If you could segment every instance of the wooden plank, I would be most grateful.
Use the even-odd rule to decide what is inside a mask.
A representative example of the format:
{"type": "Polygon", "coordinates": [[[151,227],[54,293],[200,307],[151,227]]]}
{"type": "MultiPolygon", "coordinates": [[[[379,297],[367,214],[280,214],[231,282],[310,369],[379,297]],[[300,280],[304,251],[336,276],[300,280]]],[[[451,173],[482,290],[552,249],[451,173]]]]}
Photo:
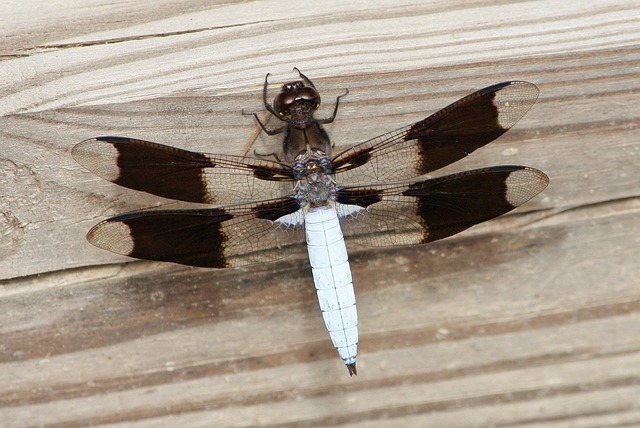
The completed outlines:
{"type": "MultiPolygon", "coordinates": [[[[0,68],[4,80],[0,90],[0,232],[0,386],[0,417],[4,426],[217,426],[517,426],[630,426],[640,424],[640,339],[640,262],[639,137],[640,45],[637,28],[640,5],[619,1],[553,2],[549,0],[516,2],[328,1],[318,6],[285,1],[241,2],[162,1],[151,4],[94,0],[80,4],[63,0],[35,10],[16,0],[1,11],[0,68]],[[361,326],[359,377],[349,378],[324,329],[305,256],[273,264],[219,271],[134,261],[92,248],[83,238],[90,226],[112,214],[171,202],[106,183],[75,164],[68,151],[84,138],[108,134],[138,137],[195,150],[239,154],[256,126],[241,110],[260,112],[263,75],[272,72],[273,90],[293,76],[294,65],[311,77],[323,96],[323,113],[330,113],[335,96],[350,90],[329,132],[337,146],[347,146],[416,121],[473,90],[504,80],[524,79],[541,88],[540,100],[518,125],[495,143],[443,172],[496,164],[526,164],[543,170],[552,178],[548,190],[515,213],[449,239],[418,248],[361,251],[351,255],[361,326]]],[[[279,139],[260,135],[253,148],[264,153],[275,150],[279,139]]]]}

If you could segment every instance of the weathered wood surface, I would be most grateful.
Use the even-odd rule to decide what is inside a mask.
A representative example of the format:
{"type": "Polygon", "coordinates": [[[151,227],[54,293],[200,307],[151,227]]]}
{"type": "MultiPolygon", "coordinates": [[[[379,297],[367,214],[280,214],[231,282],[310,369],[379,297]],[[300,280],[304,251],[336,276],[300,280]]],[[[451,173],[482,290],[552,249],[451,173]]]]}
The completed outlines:
{"type": "MultiPolygon", "coordinates": [[[[0,11],[0,143],[0,331],[0,423],[3,427],[314,426],[574,426],[634,426],[640,424],[640,96],[640,3],[618,1],[522,2],[328,1],[315,5],[284,1],[230,1],[217,5],[201,1],[125,2],[97,0],[80,2],[5,2],[0,11]],[[92,248],[83,238],[89,227],[105,216],[168,201],[117,187],[80,168],[68,154],[81,139],[104,134],[134,136],[196,150],[238,154],[256,126],[240,110],[260,111],[262,78],[269,71],[275,84],[291,79],[295,65],[315,80],[329,113],[333,98],[347,88],[351,91],[329,131],[337,145],[349,145],[415,121],[478,88],[504,80],[525,79],[541,87],[540,101],[510,133],[454,168],[523,163],[543,170],[552,178],[548,190],[514,214],[426,247],[361,252],[351,255],[361,322],[359,377],[349,378],[324,330],[305,258],[238,270],[217,271],[130,260],[92,248]]],[[[255,147],[269,151],[278,146],[278,139],[259,135],[255,147]]]]}

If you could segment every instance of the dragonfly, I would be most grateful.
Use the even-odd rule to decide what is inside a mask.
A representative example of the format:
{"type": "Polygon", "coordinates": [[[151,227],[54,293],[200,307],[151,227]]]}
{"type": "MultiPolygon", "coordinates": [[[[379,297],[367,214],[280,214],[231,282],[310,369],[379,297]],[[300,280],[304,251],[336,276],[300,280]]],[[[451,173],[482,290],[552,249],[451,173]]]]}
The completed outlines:
{"type": "Polygon", "coordinates": [[[322,101],[312,81],[297,69],[300,79],[284,84],[271,104],[268,100],[268,73],[264,81],[262,98],[265,109],[282,123],[271,130],[252,112],[263,131],[270,135],[283,134],[282,155],[238,156],[197,152],[134,138],[103,136],[80,141],[71,151],[76,161],[94,174],[123,187],[193,204],[187,209],[149,209],[129,212],[103,220],[88,231],[87,240],[96,247],[129,257],[211,268],[230,268],[278,260],[307,251],[322,316],[332,342],[352,377],[357,372],[358,320],[354,287],[346,249],[418,245],[449,237],[482,222],[498,217],[525,203],[544,190],[550,179],[538,169],[519,165],[490,166],[432,178],[430,173],[460,160],[499,137],[519,121],[537,100],[539,90],[532,82],[508,81],[480,89],[415,123],[333,153],[333,145],[323,125],[334,121],[342,95],[336,98],[332,116],[322,119],[313,117],[322,101]]]}

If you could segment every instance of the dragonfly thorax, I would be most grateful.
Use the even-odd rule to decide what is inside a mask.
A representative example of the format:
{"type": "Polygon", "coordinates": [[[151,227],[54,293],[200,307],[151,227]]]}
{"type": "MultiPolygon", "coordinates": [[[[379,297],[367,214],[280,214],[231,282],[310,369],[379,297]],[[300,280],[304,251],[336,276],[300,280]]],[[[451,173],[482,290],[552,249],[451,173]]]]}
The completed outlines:
{"type": "Polygon", "coordinates": [[[302,207],[312,206],[311,207],[326,205],[330,201],[335,200],[336,185],[331,175],[331,161],[321,149],[313,148],[302,152],[296,158],[293,168],[296,181],[295,187],[296,195],[298,201],[302,207]]]}

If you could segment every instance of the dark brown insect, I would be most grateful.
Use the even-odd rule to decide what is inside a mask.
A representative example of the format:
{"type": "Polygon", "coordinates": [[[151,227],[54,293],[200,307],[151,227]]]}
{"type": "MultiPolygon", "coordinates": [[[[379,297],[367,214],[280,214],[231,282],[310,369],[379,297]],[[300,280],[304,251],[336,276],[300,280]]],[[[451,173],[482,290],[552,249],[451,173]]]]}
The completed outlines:
{"type": "Polygon", "coordinates": [[[450,236],[475,225],[509,212],[539,194],[548,184],[548,176],[533,168],[515,165],[488,167],[435,178],[423,176],[459,160],[499,137],[525,115],[538,98],[538,88],[529,82],[515,81],[500,83],[473,93],[418,122],[356,145],[332,157],[330,140],[322,125],[334,121],[340,100],[338,96],[332,116],[323,120],[313,118],[321,99],[312,82],[300,72],[300,80],[285,84],[271,106],[267,101],[267,77],[262,91],[265,108],[284,123],[280,128],[269,129],[256,118],[267,135],[283,133],[284,161],[201,153],[126,137],[99,137],[86,140],[73,147],[73,157],[82,165],[98,175],[121,186],[187,202],[215,205],[182,210],[146,210],[117,215],[94,226],[87,235],[89,242],[108,251],[136,258],[171,262],[200,267],[225,268],[276,260],[305,251],[305,233],[323,316],[332,340],[352,375],[356,373],[357,318],[343,234],[348,247],[360,245],[377,247],[422,244],[450,236]]]}

